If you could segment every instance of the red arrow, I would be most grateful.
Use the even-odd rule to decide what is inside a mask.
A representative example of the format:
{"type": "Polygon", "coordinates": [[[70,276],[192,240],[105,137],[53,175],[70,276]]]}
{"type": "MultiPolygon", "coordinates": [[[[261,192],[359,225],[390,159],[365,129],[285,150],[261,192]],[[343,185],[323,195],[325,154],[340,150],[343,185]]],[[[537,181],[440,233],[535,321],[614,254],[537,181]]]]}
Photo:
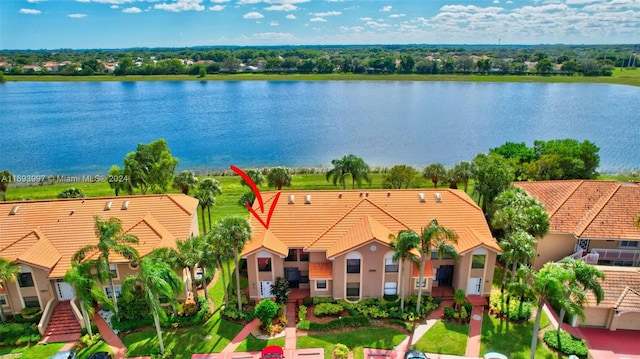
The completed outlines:
{"type": "MultiPolygon", "coordinates": [[[[243,171],[237,167],[231,165],[230,169],[240,175],[249,186],[255,195],[258,202],[261,213],[264,213],[264,205],[262,197],[260,191],[250,177],[243,171]]],[[[260,217],[252,207],[252,206],[247,203],[246,206],[252,215],[267,229],[269,228],[269,224],[279,198],[281,193],[282,192],[278,191],[275,196],[272,204],[268,213],[266,222],[260,217]]]]}

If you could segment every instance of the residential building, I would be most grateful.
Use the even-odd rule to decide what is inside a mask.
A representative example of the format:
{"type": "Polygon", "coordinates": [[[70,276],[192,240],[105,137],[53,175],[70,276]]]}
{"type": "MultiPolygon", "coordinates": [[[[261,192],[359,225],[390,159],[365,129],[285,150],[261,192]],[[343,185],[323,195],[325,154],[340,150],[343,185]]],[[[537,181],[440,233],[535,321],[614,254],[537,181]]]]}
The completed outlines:
{"type": "MultiPolygon", "coordinates": [[[[197,217],[197,199],[180,194],[163,195],[133,196],[13,202],[0,202],[0,257],[16,262],[21,267],[17,280],[8,284],[5,293],[0,293],[0,302],[5,312],[18,313],[25,307],[40,307],[55,306],[55,302],[72,299],[75,295],[72,286],[62,280],[72,263],[71,258],[78,249],[98,242],[94,227],[96,215],[106,220],[114,216],[122,221],[124,231],[139,238],[139,244],[133,245],[143,257],[157,247],[175,247],[176,239],[184,239],[199,233],[197,217]]],[[[113,254],[110,258],[116,292],[120,291],[121,282],[136,270],[125,257],[113,254]]],[[[104,285],[105,294],[110,294],[110,286],[104,285]]],[[[88,253],[89,259],[98,253],[88,253]]]]}
{"type": "Polygon", "coordinates": [[[604,293],[604,298],[598,305],[592,293],[588,293],[586,306],[584,310],[585,314],[585,326],[599,327],[606,328],[613,331],[619,329],[636,330],[640,330],[640,268],[636,268],[609,266],[596,266],[605,274],[605,279],[600,282],[604,293]]]}
{"type": "MultiPolygon", "coordinates": [[[[287,278],[291,287],[309,290],[309,295],[353,300],[399,294],[401,286],[401,266],[393,257],[390,236],[397,235],[399,231],[409,229],[419,233],[434,219],[441,225],[455,232],[458,238],[455,246],[460,255],[458,259],[447,258],[439,259],[433,253],[425,268],[426,277],[422,284],[425,294],[437,287],[463,288],[470,295],[489,296],[496,258],[501,249],[492,236],[482,211],[465,192],[451,189],[419,189],[407,190],[281,191],[278,201],[277,192],[263,193],[265,215],[272,210],[272,216],[267,221],[268,229],[255,217],[250,218],[253,236],[240,255],[247,260],[249,295],[254,299],[271,297],[270,287],[278,277],[287,278]]],[[[405,294],[415,293],[419,287],[417,266],[407,264],[405,274],[405,294]]],[[[253,208],[260,215],[258,200],[253,208]]],[[[417,257],[419,252],[413,251],[413,256],[417,257]]]]}
{"type": "Polygon", "coordinates": [[[640,228],[635,225],[636,216],[640,213],[640,184],[631,182],[597,181],[587,180],[517,182],[513,185],[521,188],[544,204],[550,220],[550,227],[548,235],[538,239],[536,255],[532,264],[537,270],[550,261],[558,261],[568,256],[584,260],[591,264],[640,267],[640,228]]]}

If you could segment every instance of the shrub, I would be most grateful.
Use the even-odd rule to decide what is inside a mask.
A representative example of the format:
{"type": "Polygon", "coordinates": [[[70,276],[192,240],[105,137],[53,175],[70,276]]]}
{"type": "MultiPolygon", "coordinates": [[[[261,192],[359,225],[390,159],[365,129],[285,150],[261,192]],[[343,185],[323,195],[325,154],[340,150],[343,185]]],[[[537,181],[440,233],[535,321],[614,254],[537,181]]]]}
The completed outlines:
{"type": "Polygon", "coordinates": [[[303,330],[314,331],[324,331],[335,330],[345,328],[352,328],[370,326],[371,324],[370,320],[365,317],[342,317],[344,318],[334,319],[327,323],[320,323],[310,322],[306,320],[300,321],[298,328],[303,330]]]}
{"type": "Polygon", "coordinates": [[[398,300],[398,295],[384,295],[383,298],[386,301],[390,302],[394,302],[398,300]]]}
{"type": "MultiPolygon", "coordinates": [[[[94,323],[91,323],[91,328],[93,333],[98,333],[99,331],[97,327],[94,323]]],[[[81,328],[81,335],[83,336],[88,334],[88,331],[86,327],[85,328],[81,328]]]]}
{"type": "Polygon", "coordinates": [[[469,316],[469,314],[464,306],[462,306],[461,309],[460,314],[460,318],[466,320],[469,316]]]}
{"type": "MultiPolygon", "coordinates": [[[[148,317],[150,317],[150,312],[148,307],[142,295],[137,295],[135,293],[128,299],[123,296],[118,297],[117,303],[119,308],[117,316],[117,321],[131,321],[144,320],[148,317]]],[[[116,318],[115,314],[112,318],[116,318]]]]}
{"type": "Polygon", "coordinates": [[[456,313],[454,309],[450,307],[444,307],[444,314],[446,319],[451,319],[453,318],[455,313],[456,313]]]}
{"type": "MultiPolygon", "coordinates": [[[[505,308],[505,312],[502,311],[502,303],[503,297],[501,293],[497,292],[492,295],[490,299],[490,310],[494,313],[500,315],[507,315],[508,320],[517,321],[529,320],[534,305],[530,302],[526,302],[520,303],[520,298],[512,295],[509,301],[509,306],[505,308]]],[[[506,298],[505,303],[506,305],[506,298]]]]}
{"type": "Polygon", "coordinates": [[[347,346],[343,344],[339,343],[337,343],[334,348],[333,350],[333,354],[336,359],[346,359],[348,356],[349,350],[347,346]]]}
{"type": "Polygon", "coordinates": [[[286,304],[291,291],[288,280],[286,278],[278,277],[275,282],[271,287],[271,292],[275,297],[275,301],[279,304],[286,304]]]}
{"type": "Polygon", "coordinates": [[[543,338],[545,343],[550,347],[554,349],[558,350],[567,355],[587,356],[588,352],[588,348],[584,339],[579,339],[574,337],[565,331],[561,330],[560,335],[560,343],[558,343],[558,336],[556,330],[550,330],[545,333],[543,338]]]}
{"type": "MultiPolygon", "coordinates": [[[[201,304],[201,309],[193,314],[194,315],[187,316],[185,310],[184,316],[169,316],[168,321],[162,324],[166,327],[187,326],[192,326],[200,324],[208,320],[210,316],[209,310],[210,304],[203,296],[199,296],[199,300],[201,304]]],[[[194,309],[198,309],[193,302],[194,309]]],[[[184,306],[183,309],[184,312],[184,306]]]]}
{"type": "Polygon", "coordinates": [[[28,323],[10,323],[6,324],[0,325],[0,345],[7,346],[17,346],[37,342],[41,339],[41,337],[37,329],[37,325],[28,323]]]}
{"type": "Polygon", "coordinates": [[[157,353],[152,354],[151,357],[153,359],[169,359],[174,358],[174,356],[170,348],[167,348],[163,354],[157,353]]]}
{"type": "Polygon", "coordinates": [[[258,304],[254,309],[254,314],[260,321],[263,326],[265,326],[270,323],[273,318],[275,318],[278,313],[279,308],[278,304],[274,302],[269,299],[264,299],[258,303],[258,304]]]}
{"type": "Polygon", "coordinates": [[[309,307],[313,305],[314,304],[314,300],[313,298],[309,296],[305,296],[302,300],[302,304],[307,307],[309,307]]]}
{"type": "Polygon", "coordinates": [[[338,304],[326,303],[322,303],[315,306],[314,311],[314,315],[317,317],[332,316],[336,316],[341,314],[344,310],[343,306],[338,304]]]}
{"type": "Polygon", "coordinates": [[[318,304],[327,303],[336,303],[336,301],[331,297],[313,297],[313,304],[318,305],[318,304]]]}
{"type": "Polygon", "coordinates": [[[298,320],[301,321],[306,320],[307,311],[307,307],[303,305],[300,305],[298,309],[298,320]]]}
{"type": "Polygon", "coordinates": [[[186,316],[186,317],[195,315],[198,311],[198,307],[196,303],[194,302],[187,302],[182,305],[182,310],[181,312],[182,316],[186,316]]]}
{"type": "Polygon", "coordinates": [[[466,313],[470,313],[472,312],[473,306],[470,302],[464,302],[463,304],[463,308],[468,312],[466,313]]]}
{"type": "Polygon", "coordinates": [[[234,321],[241,321],[248,320],[248,315],[247,311],[243,310],[244,311],[238,311],[236,306],[225,306],[221,313],[224,318],[227,319],[234,321]]]}
{"type": "Polygon", "coordinates": [[[97,333],[92,336],[91,336],[87,334],[80,337],[76,345],[76,349],[90,348],[102,340],[101,334],[97,333]]]}
{"type": "Polygon", "coordinates": [[[21,314],[24,316],[30,316],[35,314],[41,311],[42,310],[38,307],[26,307],[28,308],[24,308],[21,310],[21,314]]]}

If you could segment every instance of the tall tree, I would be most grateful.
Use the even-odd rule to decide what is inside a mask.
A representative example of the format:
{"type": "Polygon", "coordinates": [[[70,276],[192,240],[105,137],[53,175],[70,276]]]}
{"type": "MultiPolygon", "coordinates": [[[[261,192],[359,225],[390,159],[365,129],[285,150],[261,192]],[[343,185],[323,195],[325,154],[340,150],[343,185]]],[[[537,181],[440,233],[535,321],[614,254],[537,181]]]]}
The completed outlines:
{"type": "Polygon", "coordinates": [[[416,313],[420,313],[422,292],[422,283],[424,279],[424,274],[427,260],[431,258],[432,251],[435,247],[438,259],[442,259],[445,255],[457,258],[458,254],[456,248],[452,245],[457,243],[457,236],[454,231],[442,226],[438,223],[437,219],[433,219],[423,230],[419,238],[419,246],[417,247],[420,254],[420,262],[418,288],[418,294],[416,306],[416,313]]]}
{"type": "Polygon", "coordinates": [[[447,171],[443,164],[437,163],[433,163],[424,168],[423,173],[423,178],[431,180],[434,185],[434,188],[438,189],[438,182],[442,180],[447,177],[447,171]]]}
{"type": "Polygon", "coordinates": [[[188,195],[190,191],[196,187],[198,183],[198,179],[193,172],[189,171],[182,171],[173,179],[173,187],[180,190],[183,194],[188,195]]]}
{"type": "Polygon", "coordinates": [[[394,251],[393,260],[400,262],[401,268],[401,281],[400,286],[401,308],[401,312],[404,313],[405,285],[405,264],[408,259],[412,263],[416,261],[416,257],[411,252],[419,246],[420,242],[420,236],[411,230],[401,230],[397,236],[390,234],[389,239],[391,240],[390,245],[391,249],[394,251]]]}
{"type": "Polygon", "coordinates": [[[565,295],[560,299],[570,302],[562,305],[559,315],[558,335],[560,335],[561,324],[563,323],[564,317],[568,308],[570,314],[577,315],[583,319],[584,313],[583,307],[586,300],[586,296],[589,292],[593,294],[598,305],[604,298],[604,291],[601,285],[601,281],[605,279],[604,273],[595,267],[581,260],[570,258],[564,258],[561,263],[564,267],[573,272],[574,275],[571,282],[565,284],[565,295]]]}
{"type": "Polygon", "coordinates": [[[283,167],[275,167],[270,169],[267,175],[267,181],[269,187],[275,187],[279,190],[286,186],[286,187],[291,186],[292,177],[289,170],[283,167]]]}
{"type": "Polygon", "coordinates": [[[462,161],[454,166],[452,170],[452,176],[456,181],[457,183],[462,182],[464,185],[464,190],[466,194],[468,188],[468,184],[470,180],[476,178],[477,174],[477,166],[474,162],[470,162],[462,161]]]}
{"type": "MultiPolygon", "coordinates": [[[[221,277],[222,279],[224,295],[224,301],[225,305],[228,305],[229,301],[228,287],[224,269],[224,265],[227,264],[227,272],[230,273],[228,263],[233,260],[233,247],[229,241],[224,236],[224,232],[222,228],[222,223],[219,221],[214,224],[212,231],[207,236],[207,244],[208,250],[212,251],[214,261],[213,264],[219,268],[221,277]]],[[[231,276],[229,276],[229,281],[231,280],[231,276]]]]}
{"type": "Polygon", "coordinates": [[[92,268],[92,264],[87,261],[82,263],[73,263],[72,268],[67,271],[64,276],[64,281],[70,284],[74,289],[75,293],[75,297],[79,299],[84,323],[90,336],[93,336],[90,319],[94,316],[94,303],[100,303],[103,308],[109,309],[113,309],[113,304],[104,292],[100,286],[98,286],[91,273],[92,268]]]}
{"type": "Polygon", "coordinates": [[[354,155],[349,155],[349,162],[348,171],[351,176],[352,184],[352,189],[355,189],[355,184],[357,183],[359,187],[362,185],[362,181],[365,180],[370,186],[371,180],[368,173],[370,169],[369,165],[365,163],[363,159],[354,155]]]}
{"type": "Polygon", "coordinates": [[[514,172],[507,160],[500,156],[495,154],[479,154],[473,159],[478,169],[474,188],[474,192],[478,195],[481,202],[481,206],[484,212],[487,213],[495,197],[510,186],[514,179],[514,172]]]}
{"type": "Polygon", "coordinates": [[[101,219],[99,215],[94,215],[95,227],[95,233],[98,239],[98,243],[85,246],[79,249],[72,257],[72,261],[80,263],[88,256],[86,255],[98,251],[98,257],[92,261],[97,273],[98,280],[103,283],[107,280],[110,286],[112,299],[114,306],[115,313],[118,314],[117,300],[113,278],[110,268],[110,263],[109,258],[111,253],[116,253],[121,255],[131,261],[136,261],[140,258],[137,250],[130,245],[139,243],[138,237],[125,233],[122,226],[122,221],[115,217],[105,220],[101,219]]]}
{"type": "MultiPolygon", "coordinates": [[[[210,208],[215,204],[216,196],[221,194],[222,192],[220,184],[218,181],[212,178],[206,178],[199,182],[198,187],[198,192],[196,195],[197,199],[201,200],[201,204],[200,202],[203,212],[206,207],[209,223],[209,230],[211,230],[211,217],[210,208]]],[[[203,227],[206,231],[205,223],[203,223],[203,227]]]]}
{"type": "Polygon", "coordinates": [[[172,156],[166,141],[162,138],[147,144],[138,144],[136,151],[128,153],[123,161],[124,165],[123,173],[129,181],[132,188],[139,188],[144,195],[150,190],[153,192],[165,192],[173,179],[175,169],[178,163],[178,159],[172,156]]]}
{"type": "Polygon", "coordinates": [[[492,207],[493,213],[491,217],[491,223],[494,230],[501,230],[508,234],[523,231],[536,238],[540,238],[547,234],[550,226],[549,217],[544,205],[537,199],[527,194],[523,189],[516,187],[512,187],[499,194],[495,199],[492,207]]]}
{"type": "Polygon", "coordinates": [[[166,319],[166,313],[161,307],[160,298],[166,298],[175,305],[177,302],[175,298],[182,288],[182,282],[180,278],[167,263],[161,262],[155,262],[151,257],[146,257],[141,260],[140,265],[139,274],[127,277],[123,283],[123,290],[125,297],[129,298],[135,295],[141,295],[144,299],[153,316],[159,343],[160,351],[163,355],[165,351],[160,323],[160,319],[166,319]]]}
{"type": "Polygon", "coordinates": [[[235,264],[236,289],[238,304],[238,310],[242,311],[242,306],[240,286],[239,267],[239,255],[247,241],[251,238],[251,228],[248,221],[244,218],[238,217],[225,217],[220,222],[219,235],[227,241],[233,246],[233,257],[235,264]]]}
{"type": "Polygon", "coordinates": [[[406,165],[397,165],[392,167],[389,171],[384,177],[382,184],[383,188],[388,188],[397,189],[408,188],[413,185],[416,178],[418,172],[412,166],[406,165]]]}
{"type": "Polygon", "coordinates": [[[351,175],[352,183],[352,188],[355,189],[355,185],[357,182],[360,187],[363,180],[366,180],[370,185],[371,181],[368,174],[369,166],[365,163],[363,159],[352,154],[348,154],[339,159],[335,159],[331,162],[334,167],[325,174],[328,182],[331,178],[335,186],[339,182],[344,190],[346,188],[346,177],[351,175]]]}
{"type": "MultiPolygon", "coordinates": [[[[246,174],[256,186],[260,186],[264,183],[265,179],[265,178],[261,171],[260,171],[256,169],[249,169],[245,171],[246,174]]],[[[245,178],[241,178],[240,183],[243,187],[247,187],[250,185],[243,179],[245,178]]]]}
{"type": "Polygon", "coordinates": [[[8,189],[10,184],[14,179],[14,175],[10,172],[6,170],[2,170],[4,171],[0,171],[0,192],[2,196],[2,200],[6,202],[6,192],[8,189]]]}
{"type": "Polygon", "coordinates": [[[176,260],[180,267],[188,269],[191,283],[191,290],[194,302],[195,302],[199,311],[201,304],[198,298],[197,285],[195,276],[197,268],[203,257],[204,249],[204,237],[200,236],[196,236],[182,240],[176,240],[177,254],[176,260]]]}
{"type": "Polygon", "coordinates": [[[126,191],[129,195],[133,194],[133,188],[132,183],[129,179],[124,173],[117,165],[113,165],[110,169],[107,176],[107,181],[109,185],[115,192],[115,196],[119,195],[121,191],[126,191]]]}
{"type": "MultiPolygon", "coordinates": [[[[4,258],[0,257],[0,288],[4,289],[8,295],[7,284],[10,282],[15,280],[20,270],[17,264],[8,260],[4,258]]],[[[2,320],[2,323],[6,323],[6,319],[4,311],[0,305],[0,316],[2,320]]]]}

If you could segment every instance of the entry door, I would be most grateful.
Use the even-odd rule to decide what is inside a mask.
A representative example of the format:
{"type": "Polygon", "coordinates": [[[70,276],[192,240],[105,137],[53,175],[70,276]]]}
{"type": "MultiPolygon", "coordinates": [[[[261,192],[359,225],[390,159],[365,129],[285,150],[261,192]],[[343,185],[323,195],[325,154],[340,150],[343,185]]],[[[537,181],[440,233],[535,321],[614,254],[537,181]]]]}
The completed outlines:
{"type": "Polygon", "coordinates": [[[272,298],[273,296],[271,293],[271,287],[273,283],[272,281],[260,281],[260,297],[263,298],[272,298]]]}
{"type": "Polygon", "coordinates": [[[438,286],[442,287],[445,286],[451,286],[452,284],[453,274],[453,270],[454,266],[452,265],[441,265],[437,270],[436,277],[437,282],[438,280],[438,286]]]}
{"type": "Polygon", "coordinates": [[[289,283],[289,287],[292,288],[299,288],[300,272],[298,268],[284,268],[285,272],[285,277],[289,283]]]}
{"type": "Polygon", "coordinates": [[[58,282],[57,281],[56,286],[58,297],[58,299],[62,301],[65,300],[71,300],[74,296],[74,290],[72,286],[68,283],[64,282],[58,282]]]}
{"type": "Polygon", "coordinates": [[[477,295],[481,294],[482,284],[482,278],[480,277],[471,277],[470,279],[469,277],[469,282],[467,292],[467,294],[472,295],[477,295]]]}

